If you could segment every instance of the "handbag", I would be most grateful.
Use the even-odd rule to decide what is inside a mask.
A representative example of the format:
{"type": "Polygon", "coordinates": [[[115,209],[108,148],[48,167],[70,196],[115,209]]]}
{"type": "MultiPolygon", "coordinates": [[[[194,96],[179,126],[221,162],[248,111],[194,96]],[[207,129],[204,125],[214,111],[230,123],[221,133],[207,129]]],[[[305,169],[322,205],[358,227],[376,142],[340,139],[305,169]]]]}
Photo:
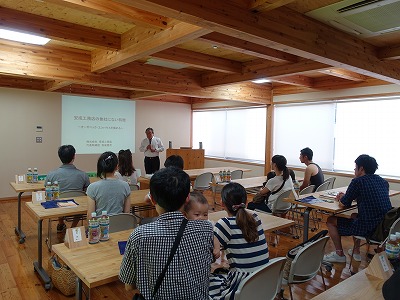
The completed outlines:
{"type": "Polygon", "coordinates": [[[66,296],[70,296],[75,294],[76,286],[76,280],[77,276],[68,266],[64,264],[65,263],[54,254],[49,260],[49,274],[51,278],[53,284],[60,292],[66,296]]]}
{"type": "MultiPolygon", "coordinates": [[[[165,265],[163,270],[159,276],[158,277],[154,288],[152,297],[154,298],[159,288],[166,273],[167,269],[173,258],[179,245],[181,239],[183,235],[184,230],[188,221],[185,217],[181,224],[177,235],[174,241],[174,243],[167,261],[166,265],[165,265]]],[[[140,293],[136,293],[133,297],[133,300],[145,300],[144,296],[140,293]]]]}
{"type": "MultiPolygon", "coordinates": [[[[259,193],[256,194],[253,199],[252,202],[256,203],[260,203],[265,202],[263,203],[268,204],[268,199],[270,195],[273,195],[279,192],[283,187],[286,181],[287,180],[284,180],[281,186],[277,190],[273,192],[269,191],[269,192],[263,195],[259,193]]],[[[265,184],[262,185],[265,187],[265,184]]]]}

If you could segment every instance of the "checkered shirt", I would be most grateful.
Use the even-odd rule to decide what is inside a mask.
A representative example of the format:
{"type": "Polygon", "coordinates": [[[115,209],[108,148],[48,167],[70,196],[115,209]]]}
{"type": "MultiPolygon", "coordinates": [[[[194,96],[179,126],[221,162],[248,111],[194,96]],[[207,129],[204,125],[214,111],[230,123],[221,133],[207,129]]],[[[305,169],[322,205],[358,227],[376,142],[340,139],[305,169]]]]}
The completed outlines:
{"type": "Polygon", "coordinates": [[[375,174],[367,174],[353,179],[341,201],[346,207],[350,206],[353,200],[357,200],[358,211],[358,215],[356,219],[348,219],[338,218],[338,226],[339,234],[343,236],[356,235],[366,236],[372,232],[383,219],[386,212],[390,210],[392,206],[389,197],[389,187],[387,181],[375,174]]]}
{"type": "Polygon", "coordinates": [[[197,220],[188,222],[177,250],[168,268],[165,276],[159,289],[153,299],[153,291],[155,284],[167,261],[175,239],[184,216],[179,212],[169,212],[163,214],[154,222],[140,226],[133,231],[128,240],[119,275],[121,281],[127,284],[135,285],[147,300],[154,299],[172,299],[177,300],[184,299],[203,300],[208,299],[208,294],[210,267],[212,261],[213,239],[213,225],[208,221],[197,220]]]}

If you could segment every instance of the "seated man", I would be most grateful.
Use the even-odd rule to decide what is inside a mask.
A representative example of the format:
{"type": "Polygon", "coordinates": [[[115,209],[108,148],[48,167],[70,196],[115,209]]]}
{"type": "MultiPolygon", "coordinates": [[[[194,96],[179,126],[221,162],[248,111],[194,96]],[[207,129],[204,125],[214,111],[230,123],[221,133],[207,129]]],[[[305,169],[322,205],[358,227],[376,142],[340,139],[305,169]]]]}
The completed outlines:
{"type": "MultiPolygon", "coordinates": [[[[379,176],[374,174],[378,167],[376,160],[368,155],[364,154],[358,157],[355,161],[355,177],[351,182],[345,194],[340,192],[336,198],[340,206],[346,207],[350,207],[353,200],[357,200],[358,214],[353,214],[351,219],[331,216],[327,220],[327,226],[336,250],[324,256],[324,260],[330,262],[346,262],[346,258],[343,251],[341,240],[341,236],[369,236],[383,219],[385,215],[392,207],[389,197],[389,187],[388,182],[379,176]]],[[[354,239],[355,247],[353,259],[360,261],[360,240],[354,239]]],[[[351,255],[351,249],[347,252],[351,255]]]]}
{"type": "MultiPolygon", "coordinates": [[[[85,192],[90,183],[88,175],[84,172],[76,168],[73,163],[75,159],[75,148],[71,145],[61,145],[58,150],[58,155],[60,159],[63,164],[59,168],[48,173],[45,182],[45,186],[49,182],[53,183],[58,180],[59,189],[60,193],[71,191],[83,191],[85,192]]],[[[59,223],[57,226],[57,234],[63,234],[66,229],[63,218],[59,218],[59,223]]],[[[75,217],[71,227],[76,227],[80,219],[75,217]]]]}
{"type": "Polygon", "coordinates": [[[312,161],[313,156],[313,152],[310,148],[306,147],[300,151],[300,155],[299,160],[307,166],[305,171],[304,178],[304,179],[301,186],[300,187],[300,191],[310,185],[315,185],[315,189],[319,187],[324,181],[324,176],[322,171],[320,167],[312,161]]]}
{"type": "Polygon", "coordinates": [[[167,260],[180,226],[184,218],[183,211],[184,206],[189,200],[190,178],[184,171],[174,167],[168,167],[155,172],[150,181],[151,201],[156,205],[156,209],[160,216],[154,222],[142,225],[136,228],[128,239],[124,256],[122,262],[119,276],[127,290],[137,288],[145,299],[184,299],[203,300],[208,299],[209,277],[211,265],[213,258],[213,226],[208,220],[189,220],[185,229],[181,240],[160,287],[154,298],[153,291],[157,279],[166,264],[167,260]]]}

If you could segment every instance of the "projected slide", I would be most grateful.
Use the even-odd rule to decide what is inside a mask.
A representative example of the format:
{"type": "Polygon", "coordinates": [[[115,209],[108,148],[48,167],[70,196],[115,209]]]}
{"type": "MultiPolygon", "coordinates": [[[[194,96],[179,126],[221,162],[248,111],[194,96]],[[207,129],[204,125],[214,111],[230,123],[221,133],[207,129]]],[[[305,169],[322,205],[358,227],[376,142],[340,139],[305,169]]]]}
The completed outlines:
{"type": "Polygon", "coordinates": [[[117,152],[122,149],[130,149],[134,154],[135,150],[135,101],[114,100],[98,98],[62,95],[62,129],[61,140],[62,144],[70,144],[74,146],[78,154],[99,154],[108,151],[117,152]]]}

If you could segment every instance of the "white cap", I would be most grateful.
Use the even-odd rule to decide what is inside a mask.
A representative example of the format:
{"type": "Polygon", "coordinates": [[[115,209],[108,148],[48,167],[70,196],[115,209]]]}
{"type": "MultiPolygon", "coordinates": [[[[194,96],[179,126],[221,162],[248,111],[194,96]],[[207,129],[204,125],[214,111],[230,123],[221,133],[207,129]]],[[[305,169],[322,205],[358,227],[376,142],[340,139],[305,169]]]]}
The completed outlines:
{"type": "Polygon", "coordinates": [[[396,234],[390,234],[390,239],[391,241],[395,241],[396,239],[396,234]]]}
{"type": "Polygon", "coordinates": [[[92,212],[91,215],[93,218],[97,216],[96,213],[97,212],[92,212]]]}
{"type": "Polygon", "coordinates": [[[103,210],[102,213],[102,215],[107,215],[107,211],[105,210],[103,210]]]}

